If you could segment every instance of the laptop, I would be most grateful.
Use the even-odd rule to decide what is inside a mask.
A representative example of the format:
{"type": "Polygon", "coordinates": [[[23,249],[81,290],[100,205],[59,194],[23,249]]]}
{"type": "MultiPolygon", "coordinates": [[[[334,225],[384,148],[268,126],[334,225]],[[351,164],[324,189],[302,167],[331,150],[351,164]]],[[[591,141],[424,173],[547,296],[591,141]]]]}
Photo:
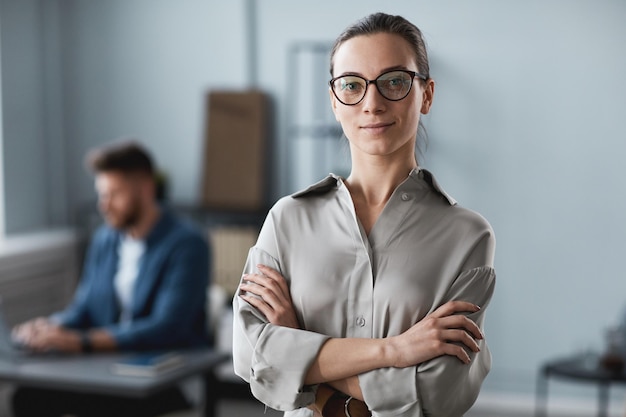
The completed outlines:
{"type": "Polygon", "coordinates": [[[2,302],[0,297],[0,358],[16,358],[33,355],[38,353],[15,340],[12,335],[11,329],[5,319],[2,302]]]}
{"type": "Polygon", "coordinates": [[[5,319],[2,309],[2,305],[0,301],[0,357],[12,357],[17,355],[21,355],[20,350],[15,344],[11,334],[11,330],[8,326],[5,319]]]}

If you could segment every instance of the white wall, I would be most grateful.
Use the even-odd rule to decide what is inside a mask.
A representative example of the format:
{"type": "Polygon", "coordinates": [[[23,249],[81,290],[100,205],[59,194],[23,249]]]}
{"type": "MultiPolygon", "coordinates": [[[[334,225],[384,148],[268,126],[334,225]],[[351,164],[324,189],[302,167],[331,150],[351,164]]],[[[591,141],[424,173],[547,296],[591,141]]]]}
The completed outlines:
{"type": "MultiPolygon", "coordinates": [[[[67,135],[71,143],[71,161],[79,161],[90,147],[124,136],[135,136],[145,141],[154,152],[155,160],[170,177],[173,199],[185,202],[195,201],[199,192],[204,133],[205,95],[211,88],[239,88],[244,81],[246,70],[242,2],[218,2],[195,0],[170,1],[164,0],[134,0],[130,1],[70,1],[61,3],[62,25],[62,51],[64,55],[64,92],[67,135]]],[[[71,200],[84,202],[92,187],[80,163],[73,163],[70,168],[71,200]]]]}
{"type": "MultiPolygon", "coordinates": [[[[5,236],[5,209],[4,180],[4,158],[0,157],[0,236],[5,236]]],[[[3,147],[3,135],[4,131],[3,122],[3,111],[2,104],[4,100],[2,99],[3,95],[2,84],[2,54],[0,49],[0,156],[5,155],[4,154],[3,147]]],[[[0,17],[0,45],[2,45],[2,22],[0,17]]]]}
{"type": "Polygon", "coordinates": [[[431,10],[421,20],[430,40],[435,76],[440,78],[437,99],[429,125],[432,145],[427,161],[450,191],[465,204],[480,211],[492,222],[498,238],[497,265],[499,280],[487,328],[494,353],[494,382],[505,384],[507,379],[518,377],[532,382],[538,363],[551,356],[603,347],[603,330],[616,321],[626,300],[626,282],[621,277],[626,227],[622,214],[626,211],[625,185],[618,174],[626,149],[621,121],[626,109],[626,56],[620,52],[626,38],[626,4],[618,1],[482,2],[461,5],[449,11],[431,10]]]}
{"type": "Polygon", "coordinates": [[[45,152],[42,145],[44,133],[43,79],[41,75],[42,61],[40,7],[38,1],[28,1],[21,2],[3,2],[0,19],[2,34],[2,48],[1,53],[2,65],[3,135],[5,139],[3,143],[4,188],[7,196],[4,201],[5,214],[15,221],[5,223],[7,231],[21,230],[27,222],[33,222],[35,227],[43,227],[47,219],[47,193],[45,185],[40,179],[46,176],[45,152]],[[7,16],[18,16],[20,19],[12,19],[7,16]],[[12,137],[16,140],[5,140],[12,137]]]}
{"type": "Polygon", "coordinates": [[[62,123],[63,107],[60,91],[62,87],[61,81],[58,27],[58,9],[55,3],[38,0],[0,0],[0,55],[2,94],[2,128],[3,200],[2,209],[6,232],[11,234],[67,224],[70,210],[66,195],[66,146],[62,123]]]}
{"type": "MultiPolygon", "coordinates": [[[[477,210],[489,219],[497,234],[498,287],[487,320],[487,332],[494,355],[494,366],[487,387],[494,390],[531,390],[539,363],[548,358],[593,347],[601,349],[604,328],[615,322],[626,299],[626,280],[621,278],[625,231],[626,195],[618,167],[626,152],[621,121],[626,111],[626,55],[622,52],[626,37],[626,4],[619,0],[532,0],[521,2],[490,0],[405,0],[392,2],[368,0],[297,2],[287,0],[258,0],[258,85],[273,95],[277,108],[277,132],[275,197],[291,191],[297,185],[286,179],[294,175],[298,183],[325,174],[331,164],[345,170],[346,161],[310,161],[307,152],[314,144],[311,140],[295,145],[286,135],[288,109],[287,50],[296,41],[331,41],[347,24],[368,13],[381,10],[405,15],[423,29],[431,50],[432,73],[437,83],[435,102],[427,123],[431,143],[423,164],[434,171],[447,190],[464,205],[477,210]],[[299,156],[290,166],[306,168],[306,173],[287,172],[287,156],[299,156]]],[[[244,1],[78,0],[58,2],[62,74],[63,130],[67,144],[67,195],[74,206],[91,199],[91,185],[80,165],[84,152],[92,146],[126,134],[146,138],[158,161],[171,176],[174,200],[195,201],[199,191],[204,127],[204,94],[211,88],[248,87],[244,1]]],[[[322,155],[341,154],[341,140],[324,142],[322,155]]]]}

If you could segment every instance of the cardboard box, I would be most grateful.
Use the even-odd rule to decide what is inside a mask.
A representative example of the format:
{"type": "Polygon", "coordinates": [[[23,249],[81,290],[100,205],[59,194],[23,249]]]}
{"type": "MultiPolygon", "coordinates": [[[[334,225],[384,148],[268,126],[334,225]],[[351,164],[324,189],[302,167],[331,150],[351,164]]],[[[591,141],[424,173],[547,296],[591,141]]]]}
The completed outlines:
{"type": "Polygon", "coordinates": [[[202,191],[202,205],[208,208],[223,210],[250,211],[263,210],[266,206],[266,165],[265,161],[267,153],[269,124],[269,101],[267,95],[258,91],[239,92],[235,91],[226,91],[222,92],[210,92],[208,99],[208,126],[206,130],[204,168],[202,191]]]}
{"type": "Polygon", "coordinates": [[[229,299],[233,297],[237,291],[250,248],[255,245],[258,235],[258,228],[250,226],[237,226],[227,225],[213,228],[210,228],[208,236],[211,244],[213,254],[212,267],[212,284],[217,285],[223,289],[227,295],[229,299]]]}

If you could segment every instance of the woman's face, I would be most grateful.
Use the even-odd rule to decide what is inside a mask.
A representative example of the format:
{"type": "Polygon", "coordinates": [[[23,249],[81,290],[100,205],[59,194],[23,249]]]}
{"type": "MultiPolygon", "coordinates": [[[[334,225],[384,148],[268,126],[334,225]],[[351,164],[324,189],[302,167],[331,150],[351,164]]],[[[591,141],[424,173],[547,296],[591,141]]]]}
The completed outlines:
{"type": "MultiPolygon", "coordinates": [[[[407,97],[399,101],[390,101],[381,96],[375,85],[370,84],[362,101],[354,106],[343,105],[330,91],[332,108],[336,118],[341,124],[344,132],[350,143],[353,158],[359,154],[377,156],[391,156],[401,153],[409,152],[413,156],[420,115],[428,113],[431,104],[434,88],[433,80],[429,80],[424,88],[416,77],[407,97]]],[[[404,69],[418,72],[414,53],[408,42],[398,35],[383,33],[371,35],[361,35],[344,42],[335,53],[333,77],[349,74],[362,76],[368,80],[374,80],[384,72],[394,69],[404,69]]]]}

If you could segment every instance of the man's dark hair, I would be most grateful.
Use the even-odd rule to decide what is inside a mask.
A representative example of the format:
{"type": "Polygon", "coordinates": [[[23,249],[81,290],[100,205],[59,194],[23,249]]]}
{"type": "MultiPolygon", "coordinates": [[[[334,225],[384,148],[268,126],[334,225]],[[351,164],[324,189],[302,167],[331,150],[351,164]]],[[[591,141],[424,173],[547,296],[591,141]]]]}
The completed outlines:
{"type": "Polygon", "coordinates": [[[118,142],[92,151],[87,155],[86,162],[87,167],[94,173],[117,171],[125,173],[145,173],[154,178],[155,172],[153,163],[149,154],[144,148],[134,141],[127,141],[123,142],[118,142]]]}

